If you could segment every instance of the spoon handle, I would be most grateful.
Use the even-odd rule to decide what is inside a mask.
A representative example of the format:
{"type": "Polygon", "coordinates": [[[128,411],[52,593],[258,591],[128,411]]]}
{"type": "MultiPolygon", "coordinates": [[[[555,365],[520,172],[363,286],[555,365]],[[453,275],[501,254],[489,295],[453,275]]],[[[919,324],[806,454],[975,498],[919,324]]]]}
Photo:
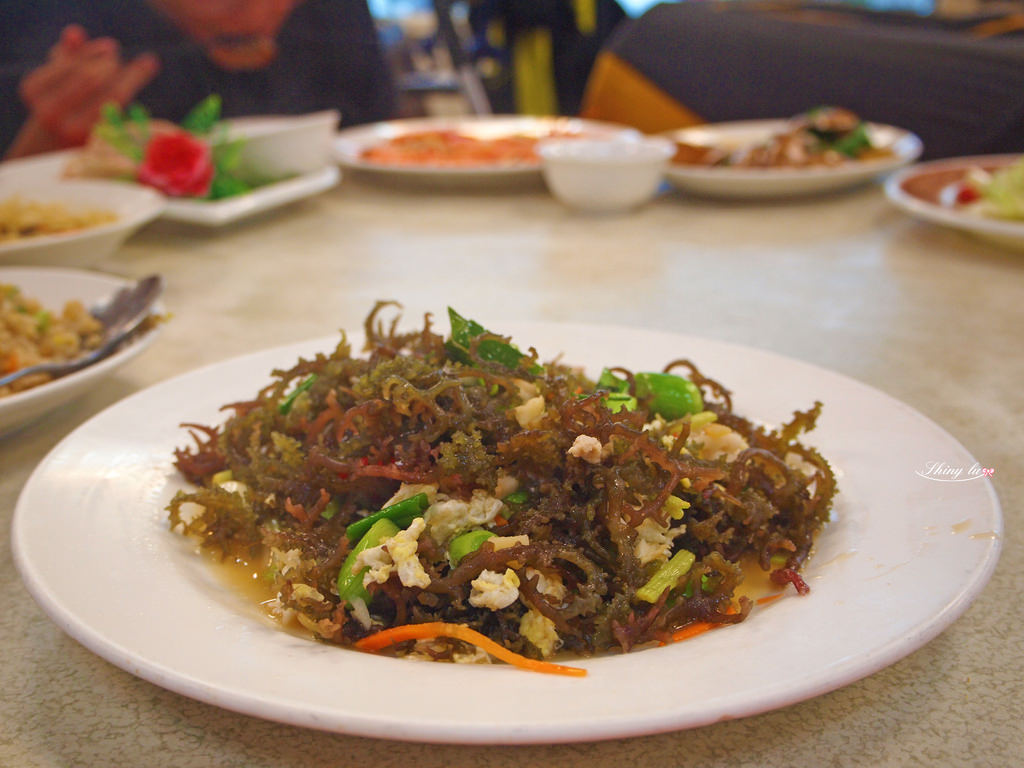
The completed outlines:
{"type": "MultiPolygon", "coordinates": [[[[114,345],[107,343],[83,357],[67,362],[58,362],[42,363],[22,368],[4,376],[0,377],[0,387],[7,385],[27,376],[39,373],[59,375],[63,375],[74,372],[91,364],[106,356],[112,349],[114,345]]],[[[120,341],[120,339],[115,339],[111,341],[120,341]]]]}
{"type": "Polygon", "coordinates": [[[110,355],[118,346],[135,332],[149,315],[151,307],[163,290],[163,279],[158,275],[150,275],[132,286],[120,290],[107,305],[92,313],[104,326],[105,337],[99,347],[76,359],[64,362],[46,362],[22,368],[0,378],[0,388],[29,375],[38,373],[51,374],[56,378],[82,369],[110,355]]]}

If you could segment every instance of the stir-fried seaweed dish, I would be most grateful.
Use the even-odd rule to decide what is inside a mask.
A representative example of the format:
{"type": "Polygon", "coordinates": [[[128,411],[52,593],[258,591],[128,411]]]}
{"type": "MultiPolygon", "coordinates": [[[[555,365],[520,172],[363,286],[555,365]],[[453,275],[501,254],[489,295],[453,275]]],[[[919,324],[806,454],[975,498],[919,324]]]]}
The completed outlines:
{"type": "Polygon", "coordinates": [[[451,332],[440,335],[428,313],[420,330],[401,332],[392,302],[378,302],[365,321],[365,353],[355,356],[344,333],[335,349],[276,372],[254,399],[223,406],[230,414],[221,426],[186,424],[194,444],[176,451],[176,467],[197,488],[179,492],[168,506],[171,526],[222,556],[257,564],[279,619],[300,624],[322,641],[372,650],[391,644],[399,654],[463,662],[493,655],[543,668],[557,651],[584,656],[677,639],[696,628],[741,622],[754,604],[736,591],[747,569],[762,569],[776,584],[808,591],[799,573],[829,513],[836,487],[828,462],[797,438],[815,425],[821,403],[771,430],[733,412],[729,391],[683,358],[655,373],[607,367],[596,381],[559,360],[548,361],[449,309],[451,332]]]}

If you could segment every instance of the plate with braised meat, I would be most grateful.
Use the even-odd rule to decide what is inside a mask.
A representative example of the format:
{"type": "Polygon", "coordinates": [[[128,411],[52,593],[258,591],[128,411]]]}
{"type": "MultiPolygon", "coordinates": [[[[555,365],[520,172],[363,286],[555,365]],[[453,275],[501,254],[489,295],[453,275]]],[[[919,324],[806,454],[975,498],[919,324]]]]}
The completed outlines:
{"type": "Polygon", "coordinates": [[[665,134],[676,143],[677,151],[667,170],[668,181],[684,192],[723,198],[752,199],[778,198],[844,189],[869,182],[916,160],[924,149],[920,140],[914,133],[896,127],[865,121],[849,110],[833,107],[815,109],[787,119],[738,121],[694,126],[665,134]]]}

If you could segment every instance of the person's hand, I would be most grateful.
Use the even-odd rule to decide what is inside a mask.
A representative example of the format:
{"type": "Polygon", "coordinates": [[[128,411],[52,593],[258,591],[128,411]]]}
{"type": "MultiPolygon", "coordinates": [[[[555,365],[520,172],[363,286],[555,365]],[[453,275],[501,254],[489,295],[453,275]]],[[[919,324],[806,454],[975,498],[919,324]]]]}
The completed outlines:
{"type": "Polygon", "coordinates": [[[103,105],[112,101],[124,107],[156,75],[160,64],[153,54],[143,54],[128,62],[122,60],[119,43],[111,38],[90,38],[81,26],[71,25],[64,29],[59,40],[50,51],[47,62],[27,75],[20,84],[20,95],[29,112],[29,117],[8,153],[9,158],[84,144],[100,115],[103,105]]]}

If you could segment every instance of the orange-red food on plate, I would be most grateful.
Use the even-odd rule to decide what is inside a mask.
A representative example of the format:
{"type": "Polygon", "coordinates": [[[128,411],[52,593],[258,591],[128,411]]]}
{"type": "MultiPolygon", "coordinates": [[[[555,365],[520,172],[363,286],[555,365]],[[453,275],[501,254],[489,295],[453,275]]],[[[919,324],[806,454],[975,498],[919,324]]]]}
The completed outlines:
{"type": "Polygon", "coordinates": [[[541,137],[524,134],[512,134],[491,138],[480,138],[451,129],[410,132],[397,136],[365,149],[360,157],[365,161],[385,165],[463,167],[483,167],[534,164],[538,162],[536,146],[541,137]]]}

